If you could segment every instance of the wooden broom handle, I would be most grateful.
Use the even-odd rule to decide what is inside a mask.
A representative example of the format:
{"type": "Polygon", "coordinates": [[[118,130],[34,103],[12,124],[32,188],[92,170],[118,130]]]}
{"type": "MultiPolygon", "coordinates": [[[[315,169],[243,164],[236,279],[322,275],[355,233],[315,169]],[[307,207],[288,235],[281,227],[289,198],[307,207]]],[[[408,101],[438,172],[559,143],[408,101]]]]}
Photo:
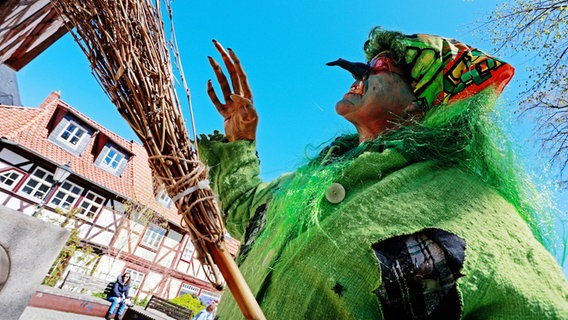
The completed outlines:
{"type": "Polygon", "coordinates": [[[266,320],[266,319],[260,307],[237,266],[236,263],[226,248],[225,244],[223,243],[221,248],[210,242],[206,242],[210,253],[215,263],[219,269],[242,313],[247,320],[266,320]]]}

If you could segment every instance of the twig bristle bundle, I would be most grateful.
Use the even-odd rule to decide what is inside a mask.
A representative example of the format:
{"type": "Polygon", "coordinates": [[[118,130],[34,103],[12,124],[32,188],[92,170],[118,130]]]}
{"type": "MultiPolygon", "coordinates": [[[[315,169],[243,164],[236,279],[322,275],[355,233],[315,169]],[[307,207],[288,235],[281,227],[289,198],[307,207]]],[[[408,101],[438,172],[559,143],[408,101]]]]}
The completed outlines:
{"type": "MultiPolygon", "coordinates": [[[[196,150],[190,140],[175,88],[170,48],[165,35],[159,3],[147,0],[97,0],[85,1],[53,0],[53,5],[68,22],[72,34],[89,61],[94,74],[103,89],[142,142],[149,155],[150,164],[155,174],[166,186],[168,193],[172,198],[207,178],[207,167],[199,161],[196,150]]],[[[193,239],[203,263],[209,266],[214,278],[210,279],[214,286],[219,287],[222,281],[208,253],[206,241],[218,246],[224,239],[224,228],[212,190],[205,187],[182,197],[176,203],[178,210],[183,216],[183,220],[193,239]]]]}

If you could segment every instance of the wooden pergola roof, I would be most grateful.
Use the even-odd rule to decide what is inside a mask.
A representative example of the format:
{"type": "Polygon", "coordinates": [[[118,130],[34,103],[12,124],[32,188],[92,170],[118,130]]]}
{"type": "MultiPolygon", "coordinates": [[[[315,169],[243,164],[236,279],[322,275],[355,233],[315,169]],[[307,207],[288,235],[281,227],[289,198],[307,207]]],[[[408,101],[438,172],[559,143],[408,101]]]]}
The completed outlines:
{"type": "Polygon", "coordinates": [[[49,0],[5,0],[0,2],[0,62],[8,66],[17,71],[22,68],[67,32],[64,23],[52,6],[49,0]]]}

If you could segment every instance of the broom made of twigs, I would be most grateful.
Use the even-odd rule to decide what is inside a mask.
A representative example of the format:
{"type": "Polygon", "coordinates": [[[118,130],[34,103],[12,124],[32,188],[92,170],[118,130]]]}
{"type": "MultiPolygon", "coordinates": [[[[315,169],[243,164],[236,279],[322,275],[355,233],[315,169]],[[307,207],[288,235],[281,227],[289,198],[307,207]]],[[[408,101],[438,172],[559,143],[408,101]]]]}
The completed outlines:
{"type": "Polygon", "coordinates": [[[196,145],[192,144],[182,114],[176,90],[170,50],[174,53],[176,66],[180,74],[189,102],[189,93],[181,68],[173,27],[170,2],[165,4],[172,27],[171,37],[175,41],[167,43],[162,16],[161,0],[93,0],[87,1],[65,0],[52,0],[53,5],[67,22],[71,33],[90,62],[94,75],[120,113],[127,121],[142,142],[149,155],[150,164],[155,175],[165,184],[167,192],[174,201],[193,240],[197,251],[211,283],[218,289],[222,288],[222,280],[215,267],[217,266],[246,319],[264,319],[264,315],[232,258],[226,248],[224,235],[225,231],[214,195],[207,182],[208,169],[198,158],[196,145]]]}

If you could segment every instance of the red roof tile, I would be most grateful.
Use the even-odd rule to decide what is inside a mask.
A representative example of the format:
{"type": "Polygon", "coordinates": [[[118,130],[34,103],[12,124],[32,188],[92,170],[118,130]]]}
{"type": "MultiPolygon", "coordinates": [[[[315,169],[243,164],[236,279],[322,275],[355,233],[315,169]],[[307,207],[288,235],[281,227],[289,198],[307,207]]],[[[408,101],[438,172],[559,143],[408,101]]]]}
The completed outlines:
{"type": "MultiPolygon", "coordinates": [[[[130,142],[115,134],[60,100],[60,95],[55,92],[48,96],[38,108],[31,108],[0,105],[0,136],[14,141],[25,147],[30,149],[59,164],[69,163],[74,174],[99,185],[129,199],[136,200],[161,214],[170,221],[179,225],[181,218],[174,206],[167,209],[155,200],[152,179],[152,172],[148,163],[148,155],[143,146],[136,142],[130,142]],[[116,176],[94,165],[95,160],[91,152],[84,152],[79,157],[72,154],[47,140],[49,133],[48,124],[58,108],[66,110],[93,128],[99,134],[103,134],[108,137],[119,146],[130,152],[134,155],[128,163],[126,168],[121,176],[116,176]]],[[[86,150],[92,150],[95,139],[91,140],[86,150]]]]}
{"type": "Polygon", "coordinates": [[[38,109],[34,109],[22,107],[11,107],[0,105],[0,135],[5,137],[10,138],[15,135],[26,127],[26,124],[30,123],[34,119],[38,112],[38,109]]]}

